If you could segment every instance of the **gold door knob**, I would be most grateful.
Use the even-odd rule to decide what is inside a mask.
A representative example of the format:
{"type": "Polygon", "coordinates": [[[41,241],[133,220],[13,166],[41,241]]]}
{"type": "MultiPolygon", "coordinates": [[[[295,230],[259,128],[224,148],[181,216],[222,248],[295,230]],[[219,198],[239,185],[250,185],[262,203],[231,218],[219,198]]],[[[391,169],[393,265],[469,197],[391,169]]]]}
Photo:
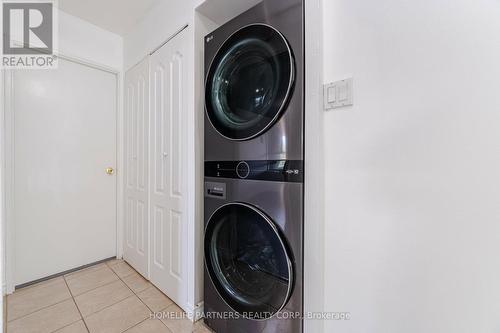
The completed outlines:
{"type": "Polygon", "coordinates": [[[110,167],[106,168],[106,173],[109,175],[113,175],[114,173],[114,169],[110,167]]]}

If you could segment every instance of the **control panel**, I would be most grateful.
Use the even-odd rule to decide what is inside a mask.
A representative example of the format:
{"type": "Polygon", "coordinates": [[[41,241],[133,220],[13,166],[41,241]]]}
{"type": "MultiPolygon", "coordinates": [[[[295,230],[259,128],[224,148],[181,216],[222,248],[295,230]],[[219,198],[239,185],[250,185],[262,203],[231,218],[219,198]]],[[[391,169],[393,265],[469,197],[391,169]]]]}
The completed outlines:
{"type": "Polygon", "coordinates": [[[222,199],[226,199],[226,184],[224,183],[209,182],[205,182],[205,195],[206,197],[210,197],[222,199]]]}
{"type": "Polygon", "coordinates": [[[303,161],[297,160],[248,161],[211,161],[205,162],[205,177],[227,178],[257,180],[277,181],[286,182],[303,182],[303,161]]]}

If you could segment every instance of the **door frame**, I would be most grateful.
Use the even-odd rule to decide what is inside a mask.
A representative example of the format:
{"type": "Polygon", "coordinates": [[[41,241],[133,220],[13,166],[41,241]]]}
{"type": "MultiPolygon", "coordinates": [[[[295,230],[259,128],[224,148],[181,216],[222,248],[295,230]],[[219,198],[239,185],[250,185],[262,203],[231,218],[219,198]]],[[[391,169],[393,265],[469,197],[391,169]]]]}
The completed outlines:
{"type": "MultiPolygon", "coordinates": [[[[14,153],[15,141],[14,130],[13,95],[14,91],[13,82],[13,78],[14,70],[3,70],[3,78],[2,78],[4,98],[3,109],[3,118],[4,146],[2,159],[4,163],[3,184],[5,216],[2,226],[4,234],[4,240],[3,249],[5,249],[4,256],[0,259],[5,260],[4,266],[5,273],[2,279],[2,290],[4,295],[13,293],[15,289],[14,276],[15,248],[15,241],[16,237],[14,209],[14,153]]],[[[115,76],[116,88],[116,158],[116,205],[115,210],[116,222],[116,257],[121,258],[123,254],[123,201],[124,197],[123,178],[123,148],[124,144],[123,129],[123,104],[122,100],[123,78],[122,70],[113,68],[91,61],[57,52],[54,52],[55,56],[61,59],[72,62],[76,64],[88,67],[109,73],[115,76]]]]}

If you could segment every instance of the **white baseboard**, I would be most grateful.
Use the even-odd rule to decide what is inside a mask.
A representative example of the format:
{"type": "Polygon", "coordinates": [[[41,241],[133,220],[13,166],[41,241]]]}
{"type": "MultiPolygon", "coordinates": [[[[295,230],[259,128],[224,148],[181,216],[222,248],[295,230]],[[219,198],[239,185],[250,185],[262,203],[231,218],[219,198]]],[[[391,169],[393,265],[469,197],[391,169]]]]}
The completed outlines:
{"type": "Polygon", "coordinates": [[[193,306],[190,304],[187,305],[187,309],[186,313],[189,319],[193,322],[195,322],[199,320],[204,317],[204,305],[202,301],[195,306],[193,306]]]}

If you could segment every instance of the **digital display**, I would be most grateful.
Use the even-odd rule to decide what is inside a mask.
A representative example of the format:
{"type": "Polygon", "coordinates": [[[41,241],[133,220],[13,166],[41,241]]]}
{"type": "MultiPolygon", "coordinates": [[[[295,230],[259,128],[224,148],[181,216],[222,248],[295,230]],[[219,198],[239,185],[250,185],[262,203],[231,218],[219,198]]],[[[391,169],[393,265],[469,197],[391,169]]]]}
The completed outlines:
{"type": "Polygon", "coordinates": [[[230,178],[238,179],[259,180],[279,181],[286,182],[303,182],[303,161],[299,160],[274,160],[270,161],[213,161],[205,162],[205,177],[230,178]]]}

